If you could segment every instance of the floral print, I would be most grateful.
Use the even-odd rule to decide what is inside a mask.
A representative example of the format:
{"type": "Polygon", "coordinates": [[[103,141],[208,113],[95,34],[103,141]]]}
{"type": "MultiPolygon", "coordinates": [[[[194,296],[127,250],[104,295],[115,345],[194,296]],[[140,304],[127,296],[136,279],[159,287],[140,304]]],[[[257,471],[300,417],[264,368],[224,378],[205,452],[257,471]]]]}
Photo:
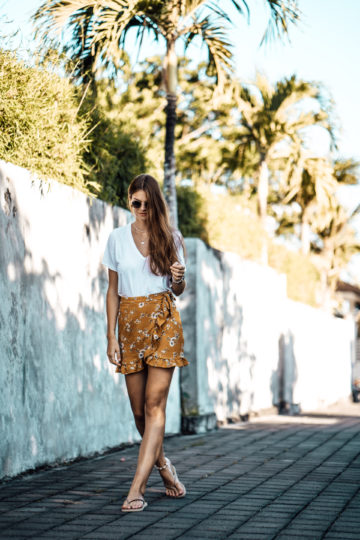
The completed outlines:
{"type": "Polygon", "coordinates": [[[146,364],[153,366],[166,368],[171,367],[188,365],[188,361],[184,358],[183,347],[184,340],[180,316],[176,307],[174,295],[169,290],[164,292],[138,297],[121,297],[118,320],[119,338],[121,357],[121,366],[116,368],[116,373],[128,374],[138,372],[144,369],[146,364]]]}

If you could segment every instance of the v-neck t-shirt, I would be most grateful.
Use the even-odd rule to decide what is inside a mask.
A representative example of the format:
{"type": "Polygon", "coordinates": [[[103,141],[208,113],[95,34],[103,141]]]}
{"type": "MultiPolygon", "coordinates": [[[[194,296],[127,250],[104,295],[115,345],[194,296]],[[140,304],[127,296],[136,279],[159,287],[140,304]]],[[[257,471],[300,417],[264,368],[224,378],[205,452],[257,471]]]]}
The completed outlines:
{"type": "MultiPolygon", "coordinates": [[[[118,295],[128,297],[145,296],[152,294],[170,290],[170,274],[165,276],[157,276],[151,272],[149,262],[149,257],[144,257],[136,246],[131,229],[131,222],[127,225],[114,229],[109,236],[106,247],[102,263],[112,270],[117,272],[118,276],[118,295]]],[[[176,231],[174,237],[179,263],[185,266],[184,252],[181,242],[180,232],[176,231]]]]}

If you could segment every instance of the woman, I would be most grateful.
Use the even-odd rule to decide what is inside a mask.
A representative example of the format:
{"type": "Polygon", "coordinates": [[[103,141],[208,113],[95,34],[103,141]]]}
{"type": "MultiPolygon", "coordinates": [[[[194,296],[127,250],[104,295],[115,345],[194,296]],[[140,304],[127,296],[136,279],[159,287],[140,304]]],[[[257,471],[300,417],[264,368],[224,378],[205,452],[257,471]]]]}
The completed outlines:
{"type": "Polygon", "coordinates": [[[165,411],[168,393],[174,369],[188,364],[183,354],[183,335],[180,317],[176,308],[174,295],[179,296],[185,289],[185,267],[183,242],[179,232],[172,229],[169,222],[166,204],[157,181],[150,175],[142,174],[133,179],[128,190],[128,204],[136,221],[123,227],[115,229],[110,235],[102,262],[109,268],[109,282],[106,301],[107,315],[108,360],[117,367],[115,371],[125,374],[126,385],[136,426],[142,438],[136,472],[127,497],[122,507],[123,512],[142,511],[147,505],[143,497],[149,475],[155,463],[161,475],[169,497],[185,497],[186,489],[178,478],[175,468],[164,454],[163,441],[165,426],[165,411]],[[118,341],[114,332],[118,321],[118,341]]]}

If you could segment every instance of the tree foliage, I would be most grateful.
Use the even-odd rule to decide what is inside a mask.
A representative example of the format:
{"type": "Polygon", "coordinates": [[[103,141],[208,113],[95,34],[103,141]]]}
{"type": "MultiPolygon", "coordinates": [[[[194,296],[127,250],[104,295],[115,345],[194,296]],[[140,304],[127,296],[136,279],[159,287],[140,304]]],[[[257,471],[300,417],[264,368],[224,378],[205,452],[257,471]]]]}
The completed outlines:
{"type": "Polygon", "coordinates": [[[317,235],[312,245],[312,250],[314,254],[314,260],[319,270],[321,279],[321,304],[328,308],[331,308],[331,301],[341,272],[349,262],[353,255],[360,253],[360,242],[353,225],[353,221],[360,213],[360,205],[357,205],[355,209],[351,212],[344,209],[339,203],[334,201],[334,204],[332,208],[327,209],[325,218],[320,223],[316,231],[317,235]]]}
{"type": "Polygon", "coordinates": [[[328,120],[328,113],[320,107],[321,101],[321,93],[316,84],[301,80],[294,75],[279,81],[274,85],[263,75],[257,74],[254,85],[234,85],[234,101],[238,109],[239,115],[238,127],[233,135],[237,142],[236,153],[232,161],[241,169],[248,163],[250,154],[256,158],[253,175],[257,181],[258,214],[263,220],[267,213],[269,173],[272,162],[279,152],[302,140],[304,130],[314,126],[322,126],[331,133],[331,126],[328,120]],[[301,103],[306,99],[314,101],[311,111],[302,110],[301,103]]]}
{"type": "Polygon", "coordinates": [[[190,186],[177,186],[177,192],[179,216],[179,227],[183,236],[186,237],[196,237],[200,238],[207,243],[209,242],[208,227],[208,216],[206,209],[205,201],[200,192],[190,186]]]}
{"type": "MultiPolygon", "coordinates": [[[[329,297],[342,270],[359,247],[353,224],[354,214],[347,213],[338,202],[336,193],[339,186],[358,183],[358,163],[330,155],[318,157],[309,151],[303,138],[303,128],[317,120],[326,128],[331,128],[326,112],[289,114],[285,102],[292,108],[297,96],[289,94],[286,81],[281,81],[268,91],[258,89],[257,97],[249,96],[250,104],[245,118],[233,97],[248,91],[236,80],[226,82],[223,93],[214,106],[212,77],[205,63],[194,68],[186,58],[180,58],[179,83],[181,90],[178,106],[179,121],[175,131],[178,174],[177,198],[179,205],[180,228],[184,236],[197,236],[216,248],[235,252],[246,258],[260,261],[264,234],[268,245],[268,264],[287,275],[289,297],[314,305],[318,302],[329,305],[329,297]],[[265,233],[256,212],[257,179],[255,174],[263,150],[269,157],[270,191],[268,199],[275,232],[283,238],[300,239],[304,242],[304,224],[310,233],[306,239],[309,254],[288,250],[265,233]],[[269,111],[259,108],[255,114],[251,99],[268,103],[269,111]],[[227,192],[215,195],[209,187],[219,183],[227,192]],[[252,114],[252,130],[258,132],[258,140],[250,137],[249,110],[252,114]]],[[[83,190],[114,204],[126,206],[127,187],[132,177],[146,170],[160,181],[164,164],[163,149],[165,134],[163,119],[167,101],[161,87],[162,67],[161,58],[151,58],[141,64],[138,70],[132,70],[124,58],[121,85],[103,78],[94,85],[74,85],[54,73],[58,68],[50,53],[41,67],[30,67],[10,53],[0,52],[0,125],[0,157],[36,172],[43,177],[52,177],[83,190]]],[[[319,88],[308,93],[314,97],[319,88]]]]}
{"type": "Polygon", "coordinates": [[[146,153],[137,132],[131,133],[131,125],[126,131],[118,118],[111,118],[103,101],[97,95],[83,87],[77,87],[55,73],[58,66],[58,56],[49,54],[45,65],[32,67],[17,59],[14,53],[0,50],[0,159],[14,163],[36,173],[43,179],[52,178],[113,203],[126,206],[127,188],[132,178],[147,169],[146,153]]]}
{"type": "Polygon", "coordinates": [[[84,191],[88,189],[87,175],[88,171],[82,158],[83,153],[89,145],[87,133],[89,129],[89,120],[85,115],[79,114],[79,104],[78,93],[68,80],[39,67],[32,67],[17,59],[14,53],[0,50],[0,158],[26,168],[46,178],[54,178],[84,191]]]}
{"type": "Polygon", "coordinates": [[[136,133],[123,129],[123,124],[116,118],[110,119],[97,94],[90,94],[82,105],[82,110],[86,111],[93,127],[90,135],[91,141],[83,155],[84,160],[89,170],[89,176],[94,186],[93,193],[106,201],[120,206],[127,207],[127,189],[133,177],[146,171],[148,167],[145,149],[141,141],[136,137],[136,133]]]}
{"type": "MultiPolygon", "coordinates": [[[[174,146],[175,140],[176,110],[178,72],[176,44],[182,42],[186,53],[190,44],[199,42],[204,45],[208,53],[207,68],[213,79],[213,88],[220,94],[229,75],[233,71],[232,54],[232,46],[228,37],[228,28],[233,22],[226,8],[218,3],[206,0],[115,0],[110,3],[106,0],[45,0],[38,9],[34,17],[39,35],[45,45],[57,29],[66,29],[72,37],[62,48],[73,60],[77,60],[77,70],[72,74],[82,81],[106,70],[116,74],[121,67],[124,58],[126,39],[129,31],[136,29],[136,44],[140,49],[145,33],[149,33],[158,41],[162,41],[164,46],[162,86],[165,90],[167,103],[165,128],[164,183],[163,187],[173,224],[177,225],[177,206],[175,176],[176,167],[174,146]]],[[[300,15],[296,0],[266,0],[265,4],[269,7],[269,32],[264,36],[264,40],[276,32],[278,36],[286,35],[290,24],[296,23],[300,15]]],[[[249,7],[246,0],[228,0],[239,14],[249,14],[249,7]]]]}

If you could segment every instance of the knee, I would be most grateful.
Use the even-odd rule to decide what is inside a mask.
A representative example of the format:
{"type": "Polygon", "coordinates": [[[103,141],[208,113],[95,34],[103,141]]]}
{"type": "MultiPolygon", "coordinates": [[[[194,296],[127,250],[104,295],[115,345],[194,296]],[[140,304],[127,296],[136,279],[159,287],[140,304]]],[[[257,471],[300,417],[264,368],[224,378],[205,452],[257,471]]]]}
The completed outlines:
{"type": "Polygon", "coordinates": [[[145,403],[145,407],[146,415],[149,416],[154,417],[163,416],[165,413],[165,408],[166,404],[165,400],[158,398],[148,398],[145,403]]]}
{"type": "Polygon", "coordinates": [[[145,421],[145,412],[144,410],[142,411],[134,411],[133,414],[136,425],[140,425],[144,423],[145,421]]]}

